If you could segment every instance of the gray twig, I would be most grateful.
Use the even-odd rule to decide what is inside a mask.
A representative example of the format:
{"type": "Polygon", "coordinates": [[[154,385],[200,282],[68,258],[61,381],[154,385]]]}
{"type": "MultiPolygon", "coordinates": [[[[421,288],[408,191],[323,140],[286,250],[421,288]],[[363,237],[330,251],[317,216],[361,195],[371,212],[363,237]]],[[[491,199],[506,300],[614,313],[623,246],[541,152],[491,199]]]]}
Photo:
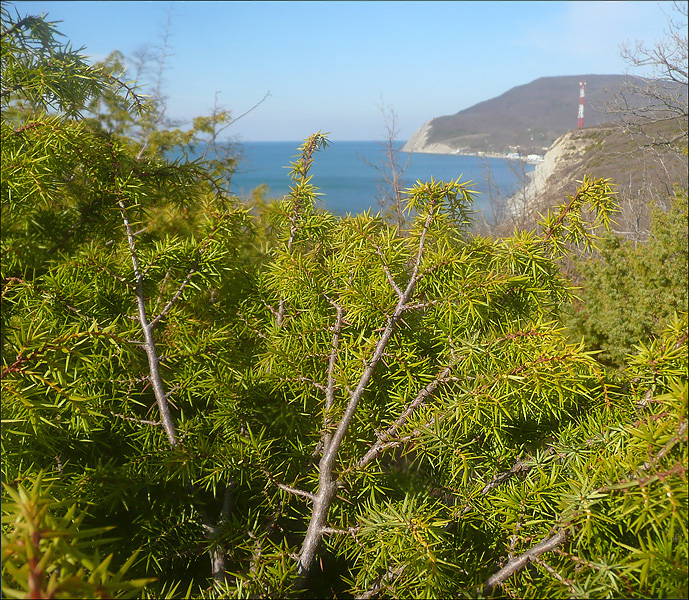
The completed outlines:
{"type": "Polygon", "coordinates": [[[526,566],[529,562],[534,560],[542,554],[555,550],[559,545],[563,543],[567,536],[567,529],[560,529],[557,533],[546,538],[526,552],[521,555],[510,560],[506,566],[490,577],[478,591],[484,595],[491,592],[495,587],[499,586],[512,575],[526,566]]]}

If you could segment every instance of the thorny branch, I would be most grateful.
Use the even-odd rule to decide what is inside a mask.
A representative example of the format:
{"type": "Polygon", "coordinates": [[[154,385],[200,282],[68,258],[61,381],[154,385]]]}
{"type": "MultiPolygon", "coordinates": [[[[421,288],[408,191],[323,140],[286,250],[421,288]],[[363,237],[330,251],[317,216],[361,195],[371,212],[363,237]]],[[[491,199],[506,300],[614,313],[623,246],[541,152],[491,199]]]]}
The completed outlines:
{"type": "Polygon", "coordinates": [[[405,570],[405,566],[403,565],[394,569],[391,567],[382,575],[378,578],[375,581],[367,591],[356,597],[356,600],[368,600],[377,595],[386,584],[398,578],[405,570]]]}
{"type": "Polygon", "coordinates": [[[184,289],[189,282],[191,278],[195,272],[195,268],[191,268],[186,277],[180,286],[177,291],[170,300],[160,313],[150,322],[150,326],[154,327],[159,321],[172,307],[175,302],[182,294],[184,289]]]}
{"type": "Polygon", "coordinates": [[[162,421],[154,421],[139,419],[116,413],[110,411],[110,415],[111,414],[116,417],[121,418],[125,420],[134,422],[138,424],[156,426],[162,425],[162,421]]]}
{"type": "Polygon", "coordinates": [[[333,332],[331,352],[329,359],[327,375],[326,400],[324,414],[324,425],[322,449],[325,453],[329,449],[332,437],[330,431],[331,424],[330,413],[334,405],[335,399],[335,380],[334,373],[344,313],[342,308],[339,304],[332,302],[337,312],[335,323],[333,327],[333,332]]]}
{"type": "MultiPolygon", "coordinates": [[[[153,328],[160,320],[171,309],[174,304],[180,297],[197,269],[197,265],[196,265],[190,269],[180,286],[171,299],[157,316],[151,320],[150,327],[153,328]]],[[[226,215],[226,213],[219,218],[217,223],[208,235],[198,251],[197,262],[203,254],[211,240],[217,232],[226,215]]],[[[164,282],[167,280],[169,272],[166,274],[164,282]]]]}
{"type": "Polygon", "coordinates": [[[500,585],[512,575],[527,565],[530,561],[534,560],[542,554],[548,552],[555,550],[559,545],[563,543],[568,534],[566,529],[559,529],[555,534],[543,539],[540,543],[521,555],[510,560],[507,565],[490,577],[478,591],[484,594],[488,594],[496,587],[500,585]]]}
{"type": "Polygon", "coordinates": [[[313,494],[278,482],[274,480],[272,482],[278,487],[283,490],[289,493],[303,497],[304,497],[311,501],[315,498],[313,494]]]}
{"type": "Polygon", "coordinates": [[[407,421],[410,415],[431,396],[439,384],[447,380],[451,372],[450,366],[444,368],[438,376],[418,393],[415,398],[403,412],[400,416],[389,428],[379,435],[377,440],[369,449],[366,453],[356,464],[353,468],[351,467],[343,472],[342,477],[352,470],[358,470],[362,469],[375,459],[387,446],[391,439],[401,428],[407,421]]]}
{"type": "Polygon", "coordinates": [[[164,428],[169,442],[172,447],[177,446],[179,440],[174,422],[171,415],[167,397],[159,371],[159,361],[151,324],[149,323],[146,311],[143,284],[143,278],[139,268],[134,238],[123,199],[119,198],[118,203],[125,228],[136,282],[136,300],[140,322],[145,341],[144,346],[148,358],[150,373],[150,381],[153,388],[161,419],[164,428]]]}
{"type": "MultiPolygon", "coordinates": [[[[177,292],[157,317],[149,323],[146,309],[143,282],[144,277],[139,267],[134,236],[128,217],[122,193],[118,191],[118,202],[127,237],[136,283],[135,293],[139,319],[145,340],[143,345],[147,355],[150,373],[148,380],[153,388],[160,415],[170,446],[175,447],[181,443],[169,408],[170,396],[175,388],[166,393],[159,371],[160,360],[153,335],[153,327],[181,295],[195,269],[191,270],[177,292]]],[[[215,523],[200,504],[191,500],[194,506],[201,516],[204,532],[209,540],[216,541],[220,533],[222,524],[226,521],[229,515],[230,505],[234,484],[228,484],[223,501],[220,519],[215,523]]],[[[209,551],[213,576],[217,583],[226,581],[225,554],[221,544],[217,543],[209,551]]],[[[220,221],[199,250],[201,255],[219,226],[220,221]]],[[[191,493],[193,499],[193,490],[192,486],[191,493]]]]}
{"type": "MultiPolygon", "coordinates": [[[[562,523],[558,532],[543,540],[538,544],[523,554],[510,560],[507,565],[488,579],[480,590],[483,594],[490,593],[495,587],[500,585],[512,575],[524,567],[531,561],[536,561],[541,554],[555,550],[562,544],[568,535],[567,528],[572,525],[569,521],[562,523]]],[[[686,441],[687,421],[682,421],[678,429],[678,433],[672,438],[648,461],[637,470],[633,475],[637,475],[640,471],[646,471],[656,464],[680,441],[686,441]]],[[[501,474],[484,487],[481,493],[484,494],[501,483],[520,470],[525,470],[524,464],[519,459],[509,472],[501,474]]],[[[607,492],[624,487],[631,483],[635,484],[641,481],[632,476],[629,481],[625,478],[621,479],[619,484],[602,486],[593,491],[597,492],[607,492]]],[[[663,475],[674,474],[678,472],[683,472],[687,469],[680,464],[663,475]]],[[[566,586],[567,581],[561,580],[566,586]]]]}
{"type": "Polygon", "coordinates": [[[312,514],[299,557],[297,568],[300,576],[300,584],[303,584],[315,559],[316,551],[322,536],[329,509],[339,483],[333,472],[338,451],[361,399],[396,327],[421,275],[421,264],[424,253],[427,233],[438,211],[438,204],[433,204],[428,212],[419,241],[419,245],[410,279],[398,302],[395,310],[388,320],[387,324],[377,343],[372,357],[367,363],[356,388],[352,391],[343,415],[323,452],[319,465],[319,478],[318,491],[315,496],[312,514]]]}

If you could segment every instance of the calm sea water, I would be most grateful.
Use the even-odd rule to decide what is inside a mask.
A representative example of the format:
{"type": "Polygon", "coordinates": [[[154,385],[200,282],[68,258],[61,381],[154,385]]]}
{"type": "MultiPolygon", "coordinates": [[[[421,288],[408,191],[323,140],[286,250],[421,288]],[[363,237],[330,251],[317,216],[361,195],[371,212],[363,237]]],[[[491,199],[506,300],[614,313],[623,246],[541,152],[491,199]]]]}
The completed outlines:
{"type": "MultiPolygon", "coordinates": [[[[381,143],[373,141],[334,141],[325,149],[316,153],[311,171],[313,184],[320,189],[322,206],[337,214],[358,213],[373,207],[374,212],[380,209],[379,201],[382,179],[377,170],[365,162],[381,164],[384,159],[381,143]]],[[[451,180],[461,176],[463,181],[474,181],[473,189],[479,192],[486,192],[486,180],[485,173],[487,164],[498,188],[503,195],[510,195],[518,189],[519,178],[510,167],[510,160],[467,156],[414,153],[410,154],[399,152],[399,159],[403,165],[409,156],[409,162],[403,178],[404,187],[411,187],[417,180],[426,181],[433,177],[437,180],[451,180]]],[[[289,164],[295,160],[301,142],[243,142],[242,146],[243,156],[237,173],[233,176],[232,191],[241,197],[248,197],[253,189],[265,183],[269,189],[268,197],[280,197],[289,192],[289,164]]],[[[486,194],[482,193],[477,198],[475,209],[484,211],[487,220],[491,220],[490,204],[486,194]]],[[[526,165],[526,172],[534,170],[534,165],[526,165]]]]}

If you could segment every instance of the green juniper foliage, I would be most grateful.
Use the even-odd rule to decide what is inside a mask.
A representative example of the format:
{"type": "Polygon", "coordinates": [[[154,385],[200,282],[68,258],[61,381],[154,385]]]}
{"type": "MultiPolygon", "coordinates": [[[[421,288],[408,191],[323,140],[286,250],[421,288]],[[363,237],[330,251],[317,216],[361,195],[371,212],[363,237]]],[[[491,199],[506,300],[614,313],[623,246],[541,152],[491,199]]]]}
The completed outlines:
{"type": "Polygon", "coordinates": [[[624,365],[627,354],[637,341],[648,341],[661,334],[665,325],[674,312],[686,312],[688,308],[689,270],[689,249],[687,219],[687,190],[676,189],[669,211],[654,208],[652,215],[650,240],[646,244],[638,245],[609,234],[600,245],[600,255],[578,262],[576,271],[580,275],[582,291],[578,294],[582,300],[571,307],[567,316],[568,325],[579,338],[583,335],[589,346],[602,351],[598,358],[601,362],[618,367],[624,365]]]}
{"type": "Polygon", "coordinates": [[[3,525],[10,525],[12,534],[8,540],[3,534],[2,546],[3,575],[20,584],[25,589],[19,590],[3,586],[3,591],[8,597],[55,598],[98,597],[136,597],[137,591],[154,579],[146,579],[122,581],[123,577],[136,558],[137,552],[115,573],[108,569],[113,557],[112,553],[100,561],[98,546],[113,542],[100,536],[111,527],[81,530],[80,526],[88,514],[84,511],[77,515],[75,503],[65,511],[64,503],[51,499],[48,488],[44,488],[40,472],[29,491],[20,484],[16,490],[4,483],[7,499],[3,501],[3,525]]]}
{"type": "Polygon", "coordinates": [[[675,597],[687,595],[687,315],[673,315],[655,339],[637,346],[623,370],[610,375],[583,343],[571,343],[558,317],[574,291],[558,265],[573,243],[593,248],[615,212],[615,196],[608,181],[583,177],[580,190],[543,218],[540,228],[495,240],[470,234],[473,193],[470,182],[418,182],[406,191],[408,227],[402,231],[372,212],[340,218],[315,208],[318,191],[309,169],[328,142],[321,132],[308,137],[291,167],[291,194],[254,214],[226,196],[221,174],[199,162],[170,162],[130,131],[79,113],[101,102],[129,110],[135,125],[146,103],[104,68],[95,68],[54,39],[55,30],[42,18],[17,19],[2,8],[2,321],[3,593],[15,597],[307,597],[340,596],[379,597],[675,597]],[[48,56],[64,56],[78,74],[53,87],[48,56]]]}

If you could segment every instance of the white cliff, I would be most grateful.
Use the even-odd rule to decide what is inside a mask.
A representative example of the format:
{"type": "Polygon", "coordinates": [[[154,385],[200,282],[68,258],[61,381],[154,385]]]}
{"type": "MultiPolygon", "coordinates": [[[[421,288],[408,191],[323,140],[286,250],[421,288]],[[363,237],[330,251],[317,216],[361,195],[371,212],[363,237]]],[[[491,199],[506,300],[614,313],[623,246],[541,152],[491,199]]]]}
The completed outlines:
{"type": "Polygon", "coordinates": [[[546,153],[542,161],[538,163],[534,171],[529,174],[530,180],[524,189],[518,192],[514,197],[525,198],[532,204],[549,188],[549,179],[562,169],[566,161],[580,156],[585,152],[586,140],[577,135],[575,130],[567,133],[556,140],[546,153]]]}
{"type": "Polygon", "coordinates": [[[406,143],[402,149],[405,152],[413,152],[439,154],[459,154],[461,151],[443,143],[434,143],[428,144],[427,142],[431,127],[430,120],[416,131],[406,143]]]}

